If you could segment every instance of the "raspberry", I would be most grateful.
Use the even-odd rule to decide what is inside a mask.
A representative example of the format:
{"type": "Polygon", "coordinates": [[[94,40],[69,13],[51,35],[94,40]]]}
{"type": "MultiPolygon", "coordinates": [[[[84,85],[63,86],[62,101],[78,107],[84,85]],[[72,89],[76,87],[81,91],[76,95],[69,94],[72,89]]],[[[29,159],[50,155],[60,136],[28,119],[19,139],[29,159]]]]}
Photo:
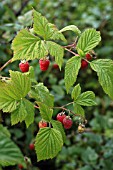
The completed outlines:
{"type": "Polygon", "coordinates": [[[29,148],[30,150],[34,150],[34,144],[32,142],[30,145],[29,143],[29,148]]]}
{"type": "Polygon", "coordinates": [[[63,124],[65,129],[70,129],[71,128],[73,123],[71,118],[69,117],[71,116],[66,116],[63,120],[63,124]]]}
{"type": "Polygon", "coordinates": [[[28,72],[29,70],[29,64],[26,60],[26,63],[25,61],[21,61],[19,64],[19,67],[22,72],[28,72]]]}
{"type": "Polygon", "coordinates": [[[82,69],[87,68],[88,64],[88,62],[82,59],[81,62],[81,67],[82,69]]]}
{"type": "Polygon", "coordinates": [[[42,120],[43,121],[40,121],[38,125],[40,127],[38,128],[43,128],[47,127],[47,122],[46,122],[42,120]]]}
{"type": "Polygon", "coordinates": [[[53,68],[55,69],[59,69],[59,68],[58,64],[53,64],[53,68]]]}
{"type": "Polygon", "coordinates": [[[83,133],[85,130],[85,126],[83,124],[79,124],[78,128],[78,132],[81,133],[83,133]]]}
{"type": "Polygon", "coordinates": [[[57,114],[57,120],[61,122],[63,125],[63,119],[66,117],[65,112],[60,112],[62,113],[57,114]]]}
{"type": "Polygon", "coordinates": [[[86,59],[89,60],[93,59],[92,58],[92,57],[88,52],[86,55],[86,59]]]}
{"type": "Polygon", "coordinates": [[[18,167],[19,169],[23,169],[23,165],[21,164],[19,164],[18,167]]]}
{"type": "Polygon", "coordinates": [[[40,70],[45,71],[48,69],[50,62],[48,59],[41,59],[39,60],[40,70]]]}

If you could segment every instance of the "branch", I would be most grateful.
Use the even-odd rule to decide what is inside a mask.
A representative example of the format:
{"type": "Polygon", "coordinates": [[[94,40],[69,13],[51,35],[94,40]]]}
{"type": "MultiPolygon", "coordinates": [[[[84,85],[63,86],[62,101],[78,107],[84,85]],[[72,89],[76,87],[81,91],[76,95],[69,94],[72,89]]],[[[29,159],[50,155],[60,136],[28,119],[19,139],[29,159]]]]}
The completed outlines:
{"type": "Polygon", "coordinates": [[[12,62],[12,59],[8,60],[0,69],[1,72],[6,66],[12,62]]]}

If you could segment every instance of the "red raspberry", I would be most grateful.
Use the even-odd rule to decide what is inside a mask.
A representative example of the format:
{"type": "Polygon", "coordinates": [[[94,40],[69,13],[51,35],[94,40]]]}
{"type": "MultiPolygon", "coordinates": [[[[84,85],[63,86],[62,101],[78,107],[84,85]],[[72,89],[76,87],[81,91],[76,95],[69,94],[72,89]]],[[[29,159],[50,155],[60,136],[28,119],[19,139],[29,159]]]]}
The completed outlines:
{"type": "Polygon", "coordinates": [[[66,116],[63,120],[63,124],[65,129],[70,129],[71,128],[73,123],[71,118],[69,117],[71,116],[66,116]]]}
{"type": "Polygon", "coordinates": [[[21,164],[19,164],[18,167],[19,169],[23,169],[23,165],[21,164]]]}
{"type": "Polygon", "coordinates": [[[61,122],[63,125],[63,120],[66,116],[64,112],[60,112],[62,113],[57,114],[57,120],[61,122]]]}
{"type": "Polygon", "coordinates": [[[59,69],[59,68],[58,64],[53,64],[53,68],[55,69],[59,69]]]}
{"type": "Polygon", "coordinates": [[[34,143],[30,143],[32,144],[29,144],[29,148],[30,150],[34,150],[34,143]]]}
{"type": "Polygon", "coordinates": [[[88,52],[86,55],[86,59],[89,60],[93,59],[92,58],[92,57],[88,52]]]}
{"type": "Polygon", "coordinates": [[[88,62],[82,59],[81,63],[81,67],[82,69],[87,68],[88,64],[88,62]]]}
{"type": "Polygon", "coordinates": [[[28,72],[29,70],[29,64],[26,60],[26,62],[24,62],[23,61],[19,63],[19,67],[22,72],[28,72]]]}
{"type": "Polygon", "coordinates": [[[50,62],[48,59],[40,59],[39,62],[40,68],[42,71],[46,71],[48,69],[50,62]]]}
{"type": "Polygon", "coordinates": [[[38,128],[43,128],[47,127],[47,122],[43,121],[40,121],[38,125],[40,127],[38,128]]]}

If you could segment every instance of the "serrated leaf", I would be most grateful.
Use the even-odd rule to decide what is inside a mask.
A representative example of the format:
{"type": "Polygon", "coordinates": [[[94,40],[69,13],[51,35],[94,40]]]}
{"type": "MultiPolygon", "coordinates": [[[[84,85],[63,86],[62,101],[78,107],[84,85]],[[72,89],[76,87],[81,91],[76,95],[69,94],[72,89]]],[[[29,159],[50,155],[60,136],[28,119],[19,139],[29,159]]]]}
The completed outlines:
{"type": "Polygon", "coordinates": [[[96,105],[95,98],[95,94],[91,91],[87,91],[78,96],[76,100],[74,101],[78,104],[84,106],[91,106],[96,105]]]}
{"type": "Polygon", "coordinates": [[[65,69],[65,79],[64,77],[65,81],[65,84],[67,92],[68,92],[70,88],[76,81],[79,70],[81,66],[81,58],[79,56],[75,56],[73,57],[67,61],[65,69]]]}
{"type": "Polygon", "coordinates": [[[68,26],[67,26],[60,30],[60,32],[71,31],[72,31],[78,35],[82,34],[81,33],[81,32],[78,28],[78,27],[74,25],[70,25],[68,26]]]}
{"type": "Polygon", "coordinates": [[[48,128],[41,128],[38,133],[36,139],[35,147],[37,155],[38,161],[47,159],[51,159],[55,157],[61,149],[63,145],[63,141],[61,133],[57,130],[56,129],[47,127],[48,128]]]}
{"type": "Polygon", "coordinates": [[[49,122],[51,121],[53,112],[53,109],[51,109],[46,105],[43,103],[41,103],[37,102],[37,103],[39,106],[40,113],[42,118],[43,119],[49,122]]]}
{"type": "Polygon", "coordinates": [[[29,101],[25,99],[23,99],[23,101],[22,99],[18,105],[17,109],[11,113],[11,124],[14,125],[18,123],[18,122],[22,122],[24,119],[27,127],[34,121],[34,108],[33,104],[29,101]]]}
{"type": "Polygon", "coordinates": [[[12,142],[10,138],[5,135],[1,133],[0,134],[0,165],[2,166],[6,166],[20,164],[20,163],[24,165],[25,165],[24,158],[20,150],[16,144],[14,144],[13,140],[12,142]]]}
{"type": "Polygon", "coordinates": [[[73,104],[75,115],[78,114],[82,115],[84,118],[85,114],[85,111],[84,110],[79,104],[75,103],[73,104]]]}
{"type": "Polygon", "coordinates": [[[113,100],[113,61],[109,59],[97,59],[99,60],[92,61],[90,64],[91,68],[95,71],[96,71],[98,76],[99,82],[101,85],[106,94],[108,94],[113,100]]]}
{"type": "Polygon", "coordinates": [[[58,130],[61,134],[63,139],[63,143],[64,141],[65,143],[66,137],[64,130],[64,129],[61,122],[53,120],[51,122],[54,129],[58,130]]]}
{"type": "MultiPolygon", "coordinates": [[[[85,54],[91,50],[98,45],[101,40],[100,32],[95,30],[96,29],[86,29],[81,35],[81,36],[78,41],[76,48],[82,50],[85,54]]],[[[79,53],[79,50],[78,51],[79,53]]]]}
{"type": "Polygon", "coordinates": [[[19,72],[10,71],[11,80],[7,82],[2,84],[1,82],[0,87],[0,109],[2,109],[4,113],[5,112],[11,112],[15,110],[17,105],[17,101],[21,100],[21,98],[24,98],[30,90],[31,84],[30,77],[29,79],[29,74],[23,74],[19,72]]]}
{"type": "Polygon", "coordinates": [[[47,19],[38,12],[34,10],[33,11],[33,15],[34,19],[33,17],[34,22],[33,27],[35,32],[39,35],[45,39],[43,40],[47,40],[50,39],[51,35],[52,37],[53,31],[49,25],[49,23],[47,19]]]}
{"type": "Polygon", "coordinates": [[[50,55],[55,57],[55,61],[59,66],[60,70],[63,62],[64,50],[61,46],[56,43],[51,41],[48,41],[46,42],[50,55]]]}
{"type": "Polygon", "coordinates": [[[53,95],[49,93],[49,91],[46,86],[43,85],[43,83],[38,83],[35,87],[34,85],[36,96],[34,93],[34,96],[37,100],[39,103],[41,101],[42,102],[46,105],[50,107],[53,107],[54,103],[54,96],[53,95]]]}
{"type": "Polygon", "coordinates": [[[13,41],[12,44],[12,48],[14,51],[14,55],[12,61],[19,60],[24,60],[24,59],[28,60],[32,60],[36,58],[42,58],[48,54],[48,52],[46,48],[46,46],[43,40],[40,40],[40,38],[36,36],[35,36],[32,34],[27,30],[26,29],[22,29],[16,36],[13,41]]]}
{"type": "Polygon", "coordinates": [[[77,84],[72,91],[71,95],[72,99],[76,100],[76,98],[80,95],[81,91],[81,88],[79,84],[77,84]]]}

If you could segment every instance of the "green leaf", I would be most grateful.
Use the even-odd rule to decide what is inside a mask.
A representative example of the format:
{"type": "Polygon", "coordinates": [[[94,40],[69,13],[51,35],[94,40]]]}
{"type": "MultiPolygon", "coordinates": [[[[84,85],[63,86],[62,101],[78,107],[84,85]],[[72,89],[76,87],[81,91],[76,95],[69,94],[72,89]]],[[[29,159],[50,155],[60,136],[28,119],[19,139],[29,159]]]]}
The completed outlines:
{"type": "Polygon", "coordinates": [[[11,124],[14,125],[18,123],[18,122],[22,122],[24,119],[27,127],[34,121],[34,107],[32,103],[25,99],[23,99],[23,101],[22,99],[18,105],[17,109],[11,113],[11,124]]]}
{"type": "Polygon", "coordinates": [[[98,76],[99,82],[101,85],[106,94],[108,94],[113,100],[113,61],[109,59],[100,59],[93,61],[90,63],[91,67],[94,71],[96,71],[98,76]]]}
{"type": "Polygon", "coordinates": [[[64,50],[61,46],[56,43],[51,41],[48,41],[46,42],[50,55],[55,57],[55,61],[59,66],[60,70],[63,62],[64,50]]]}
{"type": "Polygon", "coordinates": [[[53,109],[51,109],[46,105],[42,103],[37,102],[37,103],[39,106],[40,113],[42,118],[43,119],[49,122],[50,122],[52,117],[53,111],[53,109]]]}
{"type": "Polygon", "coordinates": [[[29,69],[29,71],[31,82],[37,83],[36,78],[35,80],[35,76],[34,67],[30,66],[29,69]]]}
{"type": "Polygon", "coordinates": [[[66,137],[64,130],[64,129],[61,122],[55,120],[51,120],[52,125],[54,129],[58,130],[61,134],[63,139],[63,143],[64,141],[65,143],[66,137]]]}
{"type": "Polygon", "coordinates": [[[0,133],[1,133],[7,136],[8,137],[10,137],[11,136],[6,126],[5,128],[1,123],[0,126],[0,133]]]}
{"type": "Polygon", "coordinates": [[[33,17],[34,22],[33,27],[35,32],[39,35],[45,39],[43,40],[47,40],[50,39],[51,35],[52,37],[53,31],[49,25],[49,23],[47,19],[38,12],[34,10],[33,11],[33,15],[34,19],[33,17]]]}
{"type": "Polygon", "coordinates": [[[84,110],[79,104],[75,103],[73,105],[74,108],[74,112],[77,114],[79,114],[83,116],[84,118],[85,114],[85,111],[84,110]]]}
{"type": "Polygon", "coordinates": [[[88,29],[86,30],[82,33],[80,38],[79,39],[76,47],[79,53],[79,49],[82,50],[85,54],[91,50],[98,45],[101,40],[100,32],[95,30],[96,29],[88,29]]]}
{"type": "Polygon", "coordinates": [[[38,133],[36,139],[35,147],[37,155],[38,161],[52,158],[56,156],[61,149],[63,145],[63,141],[61,133],[57,130],[56,129],[47,127],[48,128],[41,128],[38,133]]]}
{"type": "Polygon", "coordinates": [[[41,102],[40,101],[44,103],[46,105],[50,107],[53,107],[54,103],[54,96],[53,95],[49,93],[49,91],[46,86],[43,85],[43,83],[38,83],[35,87],[34,85],[36,96],[34,93],[34,97],[38,100],[37,101],[41,102]]]}
{"type": "Polygon", "coordinates": [[[72,91],[71,95],[72,99],[76,100],[76,98],[80,95],[81,91],[81,88],[79,84],[77,84],[72,91]]]}
{"type": "Polygon", "coordinates": [[[12,140],[11,142],[11,139],[2,133],[0,131],[0,165],[2,166],[6,166],[20,164],[20,163],[24,165],[25,165],[24,158],[20,150],[17,145],[16,146],[12,140]]]}
{"type": "Polygon", "coordinates": [[[4,113],[5,112],[11,112],[15,110],[17,105],[17,102],[26,96],[29,91],[30,91],[31,83],[30,79],[29,74],[23,74],[19,72],[10,71],[11,80],[5,83],[0,83],[0,109],[2,109],[4,113]]]}
{"type": "Polygon", "coordinates": [[[65,69],[65,84],[67,92],[68,92],[70,88],[76,81],[79,70],[81,66],[81,58],[79,56],[75,56],[73,57],[67,61],[67,63],[65,69]]]}
{"type": "Polygon", "coordinates": [[[22,29],[17,35],[14,39],[12,43],[12,48],[14,51],[14,56],[12,60],[12,61],[19,60],[25,60],[23,59],[30,60],[34,60],[36,58],[40,59],[41,58],[42,58],[48,54],[48,52],[46,48],[46,46],[43,40],[40,40],[40,38],[32,34],[27,30],[26,29],[22,29]]]}
{"type": "Polygon", "coordinates": [[[78,96],[76,100],[74,101],[78,104],[84,106],[91,106],[96,105],[95,99],[95,95],[92,91],[89,91],[85,92],[78,96]]]}
{"type": "Polygon", "coordinates": [[[71,31],[75,32],[78,36],[79,34],[80,36],[81,32],[77,27],[78,26],[73,25],[70,25],[68,26],[67,26],[60,30],[60,32],[71,31]]]}

